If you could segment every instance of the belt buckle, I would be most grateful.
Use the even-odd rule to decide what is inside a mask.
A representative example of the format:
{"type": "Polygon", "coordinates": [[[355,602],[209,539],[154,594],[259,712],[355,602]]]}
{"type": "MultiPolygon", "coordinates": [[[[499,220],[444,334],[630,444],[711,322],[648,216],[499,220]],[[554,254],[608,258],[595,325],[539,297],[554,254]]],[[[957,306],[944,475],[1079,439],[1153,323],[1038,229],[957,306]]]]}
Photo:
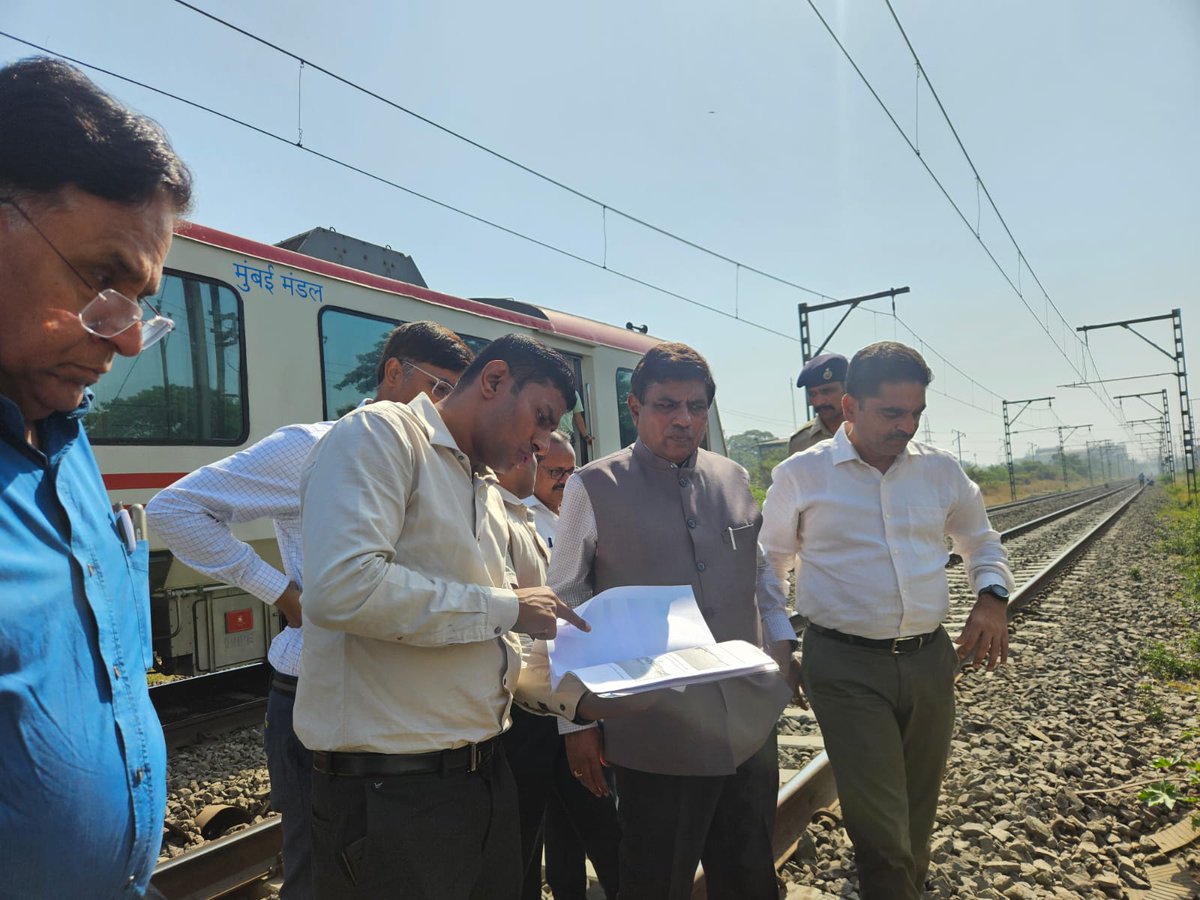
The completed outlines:
{"type": "Polygon", "coordinates": [[[908,637],[892,639],[892,646],[891,651],[894,656],[904,652],[919,650],[927,643],[928,635],[914,635],[908,637]],[[903,642],[915,642],[915,646],[907,647],[901,649],[899,645],[903,642]]]}
{"type": "Polygon", "coordinates": [[[911,649],[913,650],[920,649],[923,645],[923,636],[919,636],[899,637],[892,639],[891,651],[893,655],[898,655],[911,649]],[[916,641],[916,646],[911,648],[907,647],[902,649],[899,645],[903,642],[911,642],[916,641]]]}
{"type": "Polygon", "coordinates": [[[469,748],[467,772],[470,773],[476,771],[479,765],[480,757],[479,749],[476,743],[468,744],[469,748]]]}

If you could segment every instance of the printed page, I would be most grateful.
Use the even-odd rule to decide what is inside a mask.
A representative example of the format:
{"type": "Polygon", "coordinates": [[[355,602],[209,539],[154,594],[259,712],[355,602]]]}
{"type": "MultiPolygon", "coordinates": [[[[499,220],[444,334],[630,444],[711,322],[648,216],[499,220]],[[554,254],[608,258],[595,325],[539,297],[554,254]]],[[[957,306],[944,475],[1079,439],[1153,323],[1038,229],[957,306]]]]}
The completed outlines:
{"type": "Polygon", "coordinates": [[[611,663],[658,657],[669,652],[716,643],[697,605],[690,585],[677,586],[625,586],[613,588],[596,595],[576,609],[593,629],[585,633],[560,620],[557,639],[548,642],[552,684],[556,688],[565,672],[611,663]]]}
{"type": "Polygon", "coordinates": [[[643,657],[573,670],[575,674],[588,689],[603,697],[621,696],[645,691],[713,681],[730,677],[779,670],[773,660],[759,648],[742,641],[730,641],[699,647],[689,648],[652,657],[643,657]]]}

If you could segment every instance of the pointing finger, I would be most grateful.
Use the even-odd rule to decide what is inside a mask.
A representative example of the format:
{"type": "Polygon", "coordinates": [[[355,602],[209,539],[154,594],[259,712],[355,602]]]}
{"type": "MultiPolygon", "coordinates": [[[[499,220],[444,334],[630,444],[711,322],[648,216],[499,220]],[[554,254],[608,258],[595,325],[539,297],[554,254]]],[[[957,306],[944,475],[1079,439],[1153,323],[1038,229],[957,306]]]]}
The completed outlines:
{"type": "Polygon", "coordinates": [[[560,600],[556,598],[557,606],[556,613],[557,617],[563,619],[578,628],[582,631],[587,632],[591,632],[591,626],[570,607],[560,600]]]}

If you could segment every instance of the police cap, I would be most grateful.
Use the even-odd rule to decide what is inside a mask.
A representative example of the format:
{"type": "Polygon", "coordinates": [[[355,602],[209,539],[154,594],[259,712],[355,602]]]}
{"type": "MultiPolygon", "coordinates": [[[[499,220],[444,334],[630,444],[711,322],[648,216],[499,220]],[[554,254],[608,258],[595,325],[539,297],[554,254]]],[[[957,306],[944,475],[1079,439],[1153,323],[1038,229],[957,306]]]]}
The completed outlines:
{"type": "Polygon", "coordinates": [[[802,369],[797,380],[797,388],[813,387],[832,382],[845,382],[848,366],[848,361],[844,356],[834,353],[826,353],[818,356],[810,360],[802,369]]]}

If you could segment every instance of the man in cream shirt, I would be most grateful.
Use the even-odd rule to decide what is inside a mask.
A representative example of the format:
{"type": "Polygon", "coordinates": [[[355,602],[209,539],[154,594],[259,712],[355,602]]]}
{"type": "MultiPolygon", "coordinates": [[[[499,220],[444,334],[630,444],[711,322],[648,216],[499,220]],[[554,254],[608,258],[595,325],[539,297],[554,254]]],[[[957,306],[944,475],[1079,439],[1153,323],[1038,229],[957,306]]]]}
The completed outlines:
{"type": "MultiPolygon", "coordinates": [[[[949,453],[913,442],[932,375],[918,352],[896,342],[880,342],[863,349],[851,360],[843,403],[846,422],[833,437],[777,465],[764,507],[760,543],[780,579],[798,558],[796,606],[809,622],[804,634],[801,673],[803,688],[817,718],[836,780],[845,826],[854,843],[862,900],[915,900],[921,895],[929,862],[928,846],[954,721],[953,678],[961,658],[993,668],[1007,656],[1006,602],[1012,578],[998,534],[990,527],[980,492],[949,453]],[[951,537],[978,599],[954,647],[941,624],[948,612],[946,535],[951,537]]],[[[772,589],[783,595],[777,578],[772,589]]]]}
{"type": "Polygon", "coordinates": [[[512,576],[505,564],[509,530],[501,496],[483,476],[486,467],[502,472],[545,451],[550,431],[574,399],[574,378],[562,357],[531,338],[509,334],[487,346],[463,374],[451,396],[437,403],[420,396],[409,405],[375,402],[340,419],[312,452],[303,477],[304,645],[295,716],[295,732],[314,753],[313,798],[314,887],[317,897],[496,898],[516,898],[520,884],[516,794],[498,735],[506,729],[520,662],[514,631],[542,638],[554,637],[557,616],[587,629],[586,625],[544,586],[510,590],[512,576]]]}

